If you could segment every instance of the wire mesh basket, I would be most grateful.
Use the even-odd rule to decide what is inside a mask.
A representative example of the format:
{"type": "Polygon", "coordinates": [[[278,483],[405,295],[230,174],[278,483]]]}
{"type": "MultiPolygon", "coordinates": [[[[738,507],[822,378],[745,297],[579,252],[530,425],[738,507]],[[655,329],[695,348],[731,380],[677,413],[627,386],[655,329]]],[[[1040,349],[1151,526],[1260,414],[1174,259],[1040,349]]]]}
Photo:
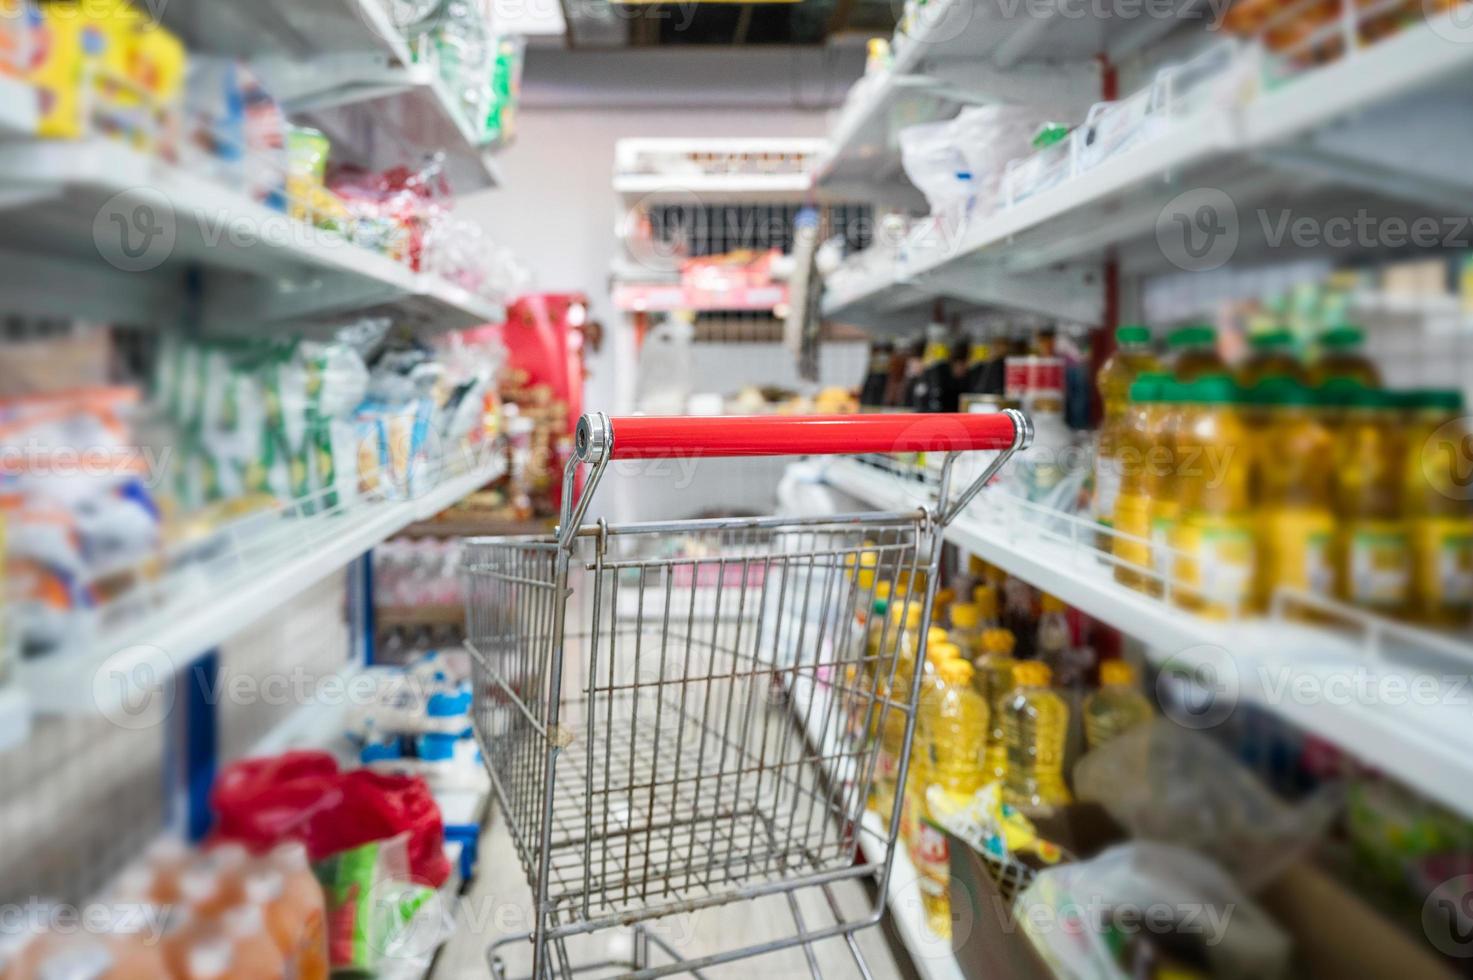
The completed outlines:
{"type": "MultiPolygon", "coordinates": [[[[861,851],[859,838],[879,755],[876,733],[903,720],[906,739],[898,781],[904,783],[921,673],[903,668],[902,657],[925,655],[896,642],[892,617],[866,615],[878,597],[908,581],[927,588],[904,594],[929,618],[944,525],[1031,435],[1025,417],[1011,414],[751,419],[583,419],[565,478],[564,511],[556,537],[470,540],[466,545],[469,644],[476,667],[475,729],[503,815],[536,900],[533,977],[576,973],[564,941],[570,936],[729,903],[871,877],[882,895],[899,826],[899,805],[882,814],[884,837],[861,851]],[[807,518],[714,519],[615,526],[580,522],[610,460],[878,451],[939,451],[950,461],[959,450],[991,450],[992,464],[949,506],[944,471],[939,509],[807,518]],[[794,717],[785,696],[797,684],[826,692],[794,717]],[[587,487],[576,493],[580,462],[592,465],[587,487]]],[[[882,899],[860,916],[842,916],[833,925],[809,930],[796,912],[793,934],[628,974],[654,977],[842,936],[851,933],[880,919],[882,899]]]]}

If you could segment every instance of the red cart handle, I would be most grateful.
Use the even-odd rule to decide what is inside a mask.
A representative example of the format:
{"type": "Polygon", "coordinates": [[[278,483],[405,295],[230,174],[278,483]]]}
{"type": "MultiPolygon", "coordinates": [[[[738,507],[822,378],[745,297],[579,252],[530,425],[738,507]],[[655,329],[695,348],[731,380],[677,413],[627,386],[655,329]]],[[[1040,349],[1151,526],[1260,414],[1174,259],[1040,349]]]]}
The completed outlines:
{"type": "Polygon", "coordinates": [[[609,417],[585,414],[579,421],[576,440],[577,457],[586,462],[613,459],[747,457],[912,452],[996,451],[1025,448],[1032,438],[1032,426],[1023,414],[1009,409],[1001,413],[763,417],[609,417]]]}

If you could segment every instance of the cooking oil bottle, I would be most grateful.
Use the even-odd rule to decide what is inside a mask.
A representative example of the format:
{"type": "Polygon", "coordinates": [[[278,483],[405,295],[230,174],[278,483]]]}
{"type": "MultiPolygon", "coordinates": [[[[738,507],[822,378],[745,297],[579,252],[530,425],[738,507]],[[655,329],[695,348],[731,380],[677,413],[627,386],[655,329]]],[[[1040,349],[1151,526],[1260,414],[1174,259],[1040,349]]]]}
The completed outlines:
{"type": "Polygon", "coordinates": [[[883,632],[877,622],[870,630],[871,654],[876,664],[875,686],[879,699],[871,711],[870,728],[879,741],[870,796],[871,807],[881,814],[889,814],[894,804],[900,760],[904,747],[906,716],[904,712],[884,702],[908,703],[918,643],[917,637],[922,611],[917,603],[900,600],[889,608],[883,632]]]}
{"type": "Polygon", "coordinates": [[[1377,389],[1361,388],[1344,397],[1345,411],[1336,436],[1335,461],[1336,510],[1339,523],[1336,547],[1337,594],[1344,602],[1387,615],[1403,614],[1411,594],[1411,551],[1407,522],[1402,514],[1405,456],[1398,418],[1398,401],[1393,395],[1377,389]]]}
{"type": "Polygon", "coordinates": [[[1212,326],[1199,324],[1181,327],[1172,332],[1168,338],[1168,346],[1172,352],[1171,372],[1176,381],[1189,382],[1203,376],[1223,373],[1228,370],[1217,349],[1217,332],[1212,326]]]}
{"type": "Polygon", "coordinates": [[[1085,698],[1083,706],[1084,728],[1087,747],[1092,750],[1110,742],[1126,731],[1151,719],[1153,712],[1150,702],[1138,689],[1136,673],[1130,664],[1121,660],[1108,660],[1100,665],[1100,687],[1085,698]]]}
{"type": "Polygon", "coordinates": [[[1286,327],[1269,322],[1255,324],[1248,335],[1249,355],[1237,368],[1236,379],[1242,388],[1251,389],[1267,379],[1287,379],[1300,382],[1306,381],[1306,372],[1295,351],[1295,335],[1286,327]]]}
{"type": "Polygon", "coordinates": [[[983,638],[983,654],[974,660],[975,673],[973,680],[974,687],[987,703],[989,712],[989,726],[985,754],[985,771],[988,781],[1003,780],[1007,767],[1007,754],[1003,718],[1008,700],[1015,687],[1013,668],[1018,662],[1014,657],[1014,636],[1006,629],[995,628],[986,632],[983,638]]]}
{"type": "Polygon", "coordinates": [[[1131,386],[1125,417],[1117,445],[1116,463],[1119,479],[1111,524],[1114,531],[1107,549],[1122,563],[1116,564],[1114,574],[1117,581],[1138,589],[1145,589],[1146,579],[1141,570],[1150,567],[1151,504],[1150,487],[1147,470],[1151,464],[1152,415],[1158,407],[1161,385],[1166,379],[1164,374],[1149,372],[1140,376],[1131,386]]]}
{"type": "MultiPolygon", "coordinates": [[[[958,802],[970,799],[985,782],[984,757],[988,717],[986,701],[972,689],[974,666],[956,656],[956,647],[950,647],[936,662],[937,682],[929,688],[921,704],[921,751],[926,778],[920,785],[942,792],[958,802]]],[[[929,928],[937,935],[949,939],[951,922],[948,886],[949,870],[949,849],[946,836],[932,821],[932,815],[925,801],[926,788],[922,788],[911,804],[921,809],[910,853],[920,875],[920,888],[929,928]]]]}
{"type": "Polygon", "coordinates": [[[1259,438],[1263,450],[1255,459],[1254,483],[1258,502],[1256,535],[1258,552],[1255,605],[1264,608],[1279,587],[1327,596],[1334,592],[1333,546],[1335,526],[1333,502],[1334,441],[1318,416],[1314,391],[1287,377],[1275,377],[1258,384],[1249,397],[1267,417],[1259,438]]]}
{"type": "MultiPolygon", "coordinates": [[[[1121,326],[1115,333],[1117,346],[1103,364],[1096,378],[1103,405],[1103,412],[1093,477],[1092,512],[1097,523],[1107,528],[1113,525],[1116,502],[1122,482],[1120,450],[1128,427],[1132,385],[1142,374],[1159,371],[1160,365],[1151,348],[1151,334],[1146,326],[1121,326]]],[[[1100,537],[1100,547],[1108,550],[1110,537],[1107,533],[1100,537]]]]}
{"type": "Polygon", "coordinates": [[[1473,614],[1473,504],[1468,471],[1473,438],[1464,419],[1463,395],[1457,391],[1431,390],[1415,393],[1405,472],[1405,509],[1410,525],[1413,570],[1410,611],[1413,617],[1429,625],[1450,627],[1467,626],[1473,614]]]}
{"type": "Polygon", "coordinates": [[[1151,576],[1146,577],[1147,593],[1158,595],[1163,592],[1163,584],[1174,573],[1173,538],[1181,513],[1180,477],[1178,458],[1179,438],[1186,416],[1186,385],[1169,378],[1161,382],[1155,409],[1151,412],[1149,452],[1146,465],[1146,482],[1149,504],[1151,576]]]}
{"type": "Polygon", "coordinates": [[[951,606],[950,610],[952,627],[949,634],[949,640],[961,650],[962,657],[970,662],[980,656],[982,651],[982,635],[985,628],[982,623],[981,609],[977,605],[969,603],[959,603],[951,606]]]}
{"type": "Polygon", "coordinates": [[[1339,325],[1325,331],[1318,337],[1319,355],[1309,369],[1310,381],[1318,385],[1334,379],[1348,379],[1370,388],[1380,387],[1381,382],[1380,375],[1374,364],[1363,353],[1364,335],[1360,328],[1352,325],[1339,325]]]}
{"type": "Polygon", "coordinates": [[[1063,760],[1068,728],[1068,708],[1062,698],[1050,688],[1051,673],[1046,665],[1035,661],[1021,661],[1013,667],[1015,688],[1008,700],[1003,719],[1007,757],[1007,768],[1003,786],[1005,801],[1019,808],[1034,809],[1068,804],[1071,799],[1063,778],[1063,760]]]}
{"type": "Polygon", "coordinates": [[[1072,645],[1072,632],[1068,621],[1066,603],[1054,596],[1046,593],[1041,596],[1035,655],[1040,660],[1057,676],[1064,659],[1072,645]]]}
{"type": "Polygon", "coordinates": [[[1176,463],[1181,512],[1171,537],[1176,552],[1174,594],[1177,605],[1214,618],[1229,618],[1250,603],[1254,572],[1255,554],[1250,491],[1252,469],[1250,442],[1240,415],[1238,389],[1227,375],[1207,375],[1186,386],[1184,412],[1177,436],[1176,463]]]}

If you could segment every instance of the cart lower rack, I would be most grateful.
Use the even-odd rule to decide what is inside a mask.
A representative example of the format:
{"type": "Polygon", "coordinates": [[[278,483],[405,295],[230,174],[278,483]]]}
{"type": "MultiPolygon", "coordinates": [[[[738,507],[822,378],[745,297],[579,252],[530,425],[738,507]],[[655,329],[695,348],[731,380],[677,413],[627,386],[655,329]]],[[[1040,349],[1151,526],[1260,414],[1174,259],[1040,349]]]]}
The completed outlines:
{"type": "Polygon", "coordinates": [[[651,935],[637,930],[634,962],[615,966],[638,978],[662,976],[840,936],[866,971],[851,934],[880,920],[883,898],[857,915],[842,912],[829,887],[839,881],[871,877],[883,897],[898,834],[900,793],[886,814],[881,862],[857,863],[861,819],[877,778],[903,784],[914,728],[926,637],[944,526],[1032,435],[1023,415],[1007,414],[750,419],[582,419],[564,483],[564,514],[555,537],[473,540],[467,544],[468,639],[475,665],[475,730],[503,813],[536,901],[533,977],[575,974],[565,941],[571,936],[766,896],[785,896],[796,920],[793,934],[687,961],[650,964],[651,935]],[[611,459],[841,453],[936,452],[945,456],[938,509],[803,519],[720,519],[619,526],[580,523],[611,459]],[[824,686],[826,716],[797,725],[780,705],[792,685],[824,686]],[[953,502],[947,490],[956,453],[989,450],[995,457],[953,502]],[[795,895],[820,892],[835,922],[808,928],[795,895]],[[886,764],[877,733],[904,728],[904,750],[886,764]],[[876,598],[894,595],[899,615],[873,615],[876,598]],[[910,604],[920,607],[919,631],[900,629],[910,604]],[[575,481],[582,464],[592,467],[581,497],[575,481]]]}

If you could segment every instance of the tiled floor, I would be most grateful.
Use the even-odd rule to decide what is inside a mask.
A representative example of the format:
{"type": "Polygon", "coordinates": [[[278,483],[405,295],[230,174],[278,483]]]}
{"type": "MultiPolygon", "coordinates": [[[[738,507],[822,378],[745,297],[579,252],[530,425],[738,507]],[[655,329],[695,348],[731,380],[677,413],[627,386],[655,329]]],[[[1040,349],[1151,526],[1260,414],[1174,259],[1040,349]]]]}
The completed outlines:
{"type": "MultiPolygon", "coordinates": [[[[458,906],[456,933],[441,952],[433,980],[486,980],[491,976],[485,951],[494,941],[530,929],[531,892],[523,878],[508,831],[493,811],[491,827],[482,838],[480,869],[473,886],[458,906]]],[[[780,895],[759,900],[670,917],[651,923],[651,933],[667,942],[684,958],[696,958],[744,944],[778,938],[796,933],[788,902],[780,895]]],[[[802,950],[795,948],[702,971],[711,978],[760,977],[764,980],[799,980],[813,976],[802,950]]],[[[591,936],[570,944],[570,955],[590,962],[628,957],[632,942],[628,931],[591,936]]],[[[823,980],[836,980],[862,976],[841,938],[814,945],[814,956],[823,980]]],[[[860,932],[857,941],[874,978],[890,978],[901,976],[879,927],[860,932]]],[[[851,881],[835,886],[835,895],[842,909],[853,915],[867,907],[869,899],[862,883],[851,881]]],[[[834,921],[821,895],[804,895],[799,907],[807,927],[814,930],[834,921]]],[[[510,978],[530,975],[530,948],[520,945],[504,950],[510,978]]],[[[618,969],[586,974],[591,977],[617,976],[618,969]]],[[[654,963],[669,962],[655,953],[654,963]]]]}

